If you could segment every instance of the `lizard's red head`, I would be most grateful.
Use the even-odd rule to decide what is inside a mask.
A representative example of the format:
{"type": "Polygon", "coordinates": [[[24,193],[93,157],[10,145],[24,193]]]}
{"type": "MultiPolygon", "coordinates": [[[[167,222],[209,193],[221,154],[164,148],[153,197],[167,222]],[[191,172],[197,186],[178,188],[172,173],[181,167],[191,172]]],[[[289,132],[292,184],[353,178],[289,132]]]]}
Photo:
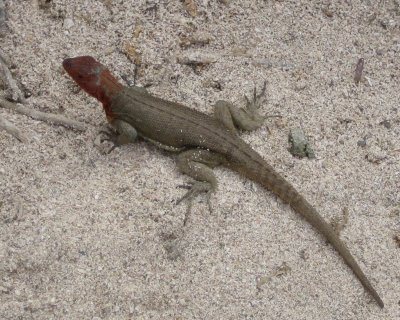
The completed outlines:
{"type": "Polygon", "coordinates": [[[104,65],[98,62],[92,56],[80,56],[73,58],[68,58],[63,61],[63,66],[66,71],[82,89],[84,89],[87,93],[96,98],[103,103],[106,112],[109,111],[111,98],[120,91],[121,91],[123,87],[104,65]]]}

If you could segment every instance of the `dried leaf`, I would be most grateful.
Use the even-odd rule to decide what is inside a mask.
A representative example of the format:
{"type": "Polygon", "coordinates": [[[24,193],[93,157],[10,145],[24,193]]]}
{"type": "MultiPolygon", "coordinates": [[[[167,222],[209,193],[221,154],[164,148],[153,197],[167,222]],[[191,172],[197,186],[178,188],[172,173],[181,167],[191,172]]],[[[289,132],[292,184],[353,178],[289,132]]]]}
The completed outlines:
{"type": "Polygon", "coordinates": [[[197,15],[197,5],[194,0],[184,0],[184,6],[186,10],[192,17],[196,17],[197,15]]]}
{"type": "Polygon", "coordinates": [[[142,59],[141,55],[137,50],[132,44],[127,43],[124,48],[123,51],[128,57],[136,66],[140,66],[142,63],[142,59]]]}

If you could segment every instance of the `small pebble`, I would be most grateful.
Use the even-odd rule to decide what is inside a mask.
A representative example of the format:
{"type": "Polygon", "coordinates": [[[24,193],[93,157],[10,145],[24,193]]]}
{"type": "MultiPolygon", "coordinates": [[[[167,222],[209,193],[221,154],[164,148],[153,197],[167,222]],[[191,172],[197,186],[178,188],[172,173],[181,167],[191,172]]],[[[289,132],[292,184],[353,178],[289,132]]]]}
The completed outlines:
{"type": "Polygon", "coordinates": [[[68,18],[67,17],[64,21],[63,26],[64,24],[64,28],[68,30],[69,29],[74,26],[74,23],[72,19],[68,18]]]}

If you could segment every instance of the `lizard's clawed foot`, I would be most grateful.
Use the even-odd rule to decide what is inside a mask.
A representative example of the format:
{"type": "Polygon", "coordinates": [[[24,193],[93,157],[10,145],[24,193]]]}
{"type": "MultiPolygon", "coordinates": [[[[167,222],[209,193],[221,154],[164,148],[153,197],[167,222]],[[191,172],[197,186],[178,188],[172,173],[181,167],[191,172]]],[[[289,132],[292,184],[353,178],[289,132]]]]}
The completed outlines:
{"type": "Polygon", "coordinates": [[[267,117],[259,114],[258,110],[263,103],[264,102],[264,98],[266,91],[266,81],[264,81],[263,87],[260,93],[258,95],[257,92],[256,87],[254,87],[252,99],[249,99],[246,95],[245,97],[246,101],[246,105],[242,110],[244,111],[252,125],[251,128],[253,130],[260,127],[263,123],[264,121],[267,117]]]}
{"type": "Polygon", "coordinates": [[[119,140],[119,134],[109,129],[99,130],[99,144],[103,144],[103,142],[108,141],[112,144],[111,148],[107,151],[106,152],[107,154],[111,153],[114,149],[118,147],[122,144],[119,140]]]}
{"type": "Polygon", "coordinates": [[[213,186],[208,182],[197,181],[188,183],[191,185],[179,186],[190,190],[181,198],[177,201],[177,204],[179,204],[183,201],[186,200],[188,201],[188,205],[184,220],[184,225],[186,225],[188,218],[190,214],[194,198],[195,198],[202,193],[206,193],[206,199],[210,212],[212,212],[211,201],[211,194],[214,190],[213,186]]]}
{"type": "MultiPolygon", "coordinates": [[[[266,119],[276,117],[280,117],[282,116],[278,114],[276,115],[259,115],[258,110],[262,104],[263,104],[266,91],[266,81],[264,81],[264,83],[260,93],[258,95],[257,93],[256,86],[254,87],[252,100],[251,100],[246,96],[245,95],[246,102],[246,106],[244,110],[245,110],[249,117],[253,119],[254,121],[258,121],[261,125],[266,119]]],[[[269,133],[270,133],[268,126],[266,127],[269,133]]]]}
{"type": "Polygon", "coordinates": [[[262,88],[260,93],[258,95],[257,93],[256,86],[254,87],[252,100],[251,100],[246,96],[245,95],[246,103],[246,108],[247,112],[252,113],[254,113],[259,109],[263,102],[266,91],[266,81],[264,81],[263,88],[262,88]]]}
{"type": "Polygon", "coordinates": [[[115,143],[117,138],[117,134],[113,131],[109,129],[103,129],[99,131],[99,135],[103,137],[100,138],[100,142],[103,143],[105,141],[110,141],[114,143],[115,143]]]}

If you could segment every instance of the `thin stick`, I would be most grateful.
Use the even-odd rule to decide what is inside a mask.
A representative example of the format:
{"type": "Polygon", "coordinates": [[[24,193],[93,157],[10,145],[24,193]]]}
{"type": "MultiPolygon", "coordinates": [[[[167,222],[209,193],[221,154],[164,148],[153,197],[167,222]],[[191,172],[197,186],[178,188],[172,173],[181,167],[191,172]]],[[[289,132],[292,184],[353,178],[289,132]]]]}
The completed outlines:
{"type": "Polygon", "coordinates": [[[3,53],[5,52],[0,51],[0,76],[3,80],[3,81],[10,90],[11,92],[11,97],[13,101],[18,101],[24,103],[25,103],[25,99],[24,95],[20,89],[19,88],[10,71],[8,67],[9,61],[8,57],[3,53]]]}
{"type": "Polygon", "coordinates": [[[4,118],[2,117],[0,117],[0,130],[5,130],[5,131],[13,136],[21,142],[22,142],[26,143],[28,140],[26,136],[18,130],[16,126],[4,118]]]}
{"type": "Polygon", "coordinates": [[[69,119],[61,115],[57,115],[48,113],[41,112],[24,106],[23,105],[10,102],[0,97],[0,107],[8,109],[13,110],[19,113],[30,117],[34,119],[47,122],[64,126],[69,127],[75,129],[79,131],[85,131],[87,127],[84,123],[77,121],[69,119]]]}

